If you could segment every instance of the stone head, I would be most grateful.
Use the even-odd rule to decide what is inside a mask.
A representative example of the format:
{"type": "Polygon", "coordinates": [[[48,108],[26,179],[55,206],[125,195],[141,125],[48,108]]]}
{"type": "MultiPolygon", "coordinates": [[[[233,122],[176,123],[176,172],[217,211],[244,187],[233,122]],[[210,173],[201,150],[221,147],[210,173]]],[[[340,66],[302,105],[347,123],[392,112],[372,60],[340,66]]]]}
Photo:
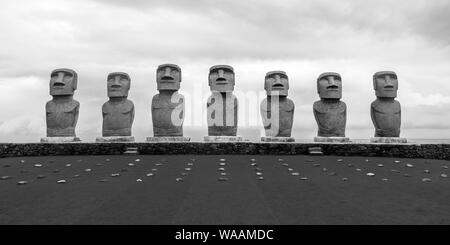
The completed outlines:
{"type": "Polygon", "coordinates": [[[77,73],[73,70],[65,68],[60,68],[62,69],[57,69],[53,70],[51,74],[50,85],[50,95],[54,96],[63,95],[73,95],[75,90],[77,89],[77,73]]]}
{"type": "Polygon", "coordinates": [[[268,96],[287,96],[288,94],[289,86],[289,82],[287,74],[283,71],[272,71],[265,74],[265,81],[264,88],[266,91],[268,96]]]}
{"type": "Polygon", "coordinates": [[[108,97],[112,98],[117,97],[127,97],[130,87],[131,80],[130,77],[127,73],[121,72],[114,72],[107,75],[107,85],[108,97]]]}
{"type": "Polygon", "coordinates": [[[392,71],[382,71],[375,73],[373,76],[373,86],[377,97],[384,98],[393,98],[397,97],[398,83],[398,79],[396,73],[392,71]]]}
{"type": "Polygon", "coordinates": [[[234,90],[235,80],[235,76],[234,71],[232,67],[227,65],[215,65],[210,68],[209,73],[209,84],[211,91],[224,92],[230,92],[234,90]]]}
{"type": "Polygon", "coordinates": [[[180,89],[181,77],[181,71],[180,67],[174,64],[163,64],[159,66],[158,65],[156,77],[157,75],[157,89],[160,90],[172,90],[176,91],[180,89]]]}
{"type": "Polygon", "coordinates": [[[317,79],[317,90],[320,98],[323,99],[341,99],[342,95],[342,79],[340,75],[340,74],[333,72],[325,72],[327,73],[322,73],[317,79]]]}

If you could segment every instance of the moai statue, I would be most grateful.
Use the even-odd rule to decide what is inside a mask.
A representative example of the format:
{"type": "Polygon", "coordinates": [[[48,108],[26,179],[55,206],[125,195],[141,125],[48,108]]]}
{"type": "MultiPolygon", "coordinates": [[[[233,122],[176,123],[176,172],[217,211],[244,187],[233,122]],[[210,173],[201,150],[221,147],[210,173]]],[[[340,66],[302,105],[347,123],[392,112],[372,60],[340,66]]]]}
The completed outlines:
{"type": "Polygon", "coordinates": [[[147,142],[178,142],[189,141],[190,137],[183,137],[184,107],[185,107],[184,100],[184,96],[178,93],[181,81],[181,68],[174,64],[163,64],[158,67],[156,74],[157,88],[160,93],[153,96],[151,107],[154,137],[147,137],[147,142]]]}
{"type": "Polygon", "coordinates": [[[121,72],[112,72],[107,77],[107,94],[110,100],[103,104],[102,109],[103,122],[102,135],[104,137],[99,137],[95,140],[98,142],[134,142],[131,130],[134,118],[134,105],[132,101],[127,99],[131,81],[130,77],[127,73],[121,72]]]}
{"type": "Polygon", "coordinates": [[[237,136],[238,108],[238,100],[233,94],[235,82],[235,76],[233,68],[227,65],[217,65],[211,67],[209,71],[209,85],[212,93],[207,102],[207,112],[208,136],[203,137],[206,142],[229,142],[242,141],[242,137],[237,136]]]}
{"type": "Polygon", "coordinates": [[[404,138],[400,138],[401,114],[401,108],[400,103],[396,100],[398,87],[398,79],[396,73],[392,71],[382,71],[374,74],[373,77],[373,85],[377,99],[371,103],[371,109],[370,109],[372,121],[375,128],[375,137],[370,139],[372,143],[405,143],[408,141],[404,138]]]}
{"type": "Polygon", "coordinates": [[[73,99],[74,92],[77,88],[77,74],[74,70],[63,68],[52,71],[50,81],[50,95],[54,98],[46,103],[46,113],[47,137],[41,138],[41,143],[59,143],[80,141],[81,140],[75,136],[75,128],[77,123],[80,105],[79,102],[73,99]]]}
{"type": "Polygon", "coordinates": [[[346,117],[346,104],[341,100],[342,94],[342,79],[339,73],[327,72],[320,75],[317,80],[317,91],[321,100],[314,102],[313,109],[314,116],[318,126],[318,136],[314,138],[314,142],[348,142],[349,138],[345,137],[346,117]]]}
{"type": "Polygon", "coordinates": [[[295,108],[293,101],[287,98],[289,87],[289,82],[287,74],[283,71],[273,71],[266,73],[264,87],[268,96],[261,103],[260,110],[266,137],[261,137],[261,141],[268,142],[293,142],[295,141],[291,134],[293,123],[294,110],[295,108]]]}

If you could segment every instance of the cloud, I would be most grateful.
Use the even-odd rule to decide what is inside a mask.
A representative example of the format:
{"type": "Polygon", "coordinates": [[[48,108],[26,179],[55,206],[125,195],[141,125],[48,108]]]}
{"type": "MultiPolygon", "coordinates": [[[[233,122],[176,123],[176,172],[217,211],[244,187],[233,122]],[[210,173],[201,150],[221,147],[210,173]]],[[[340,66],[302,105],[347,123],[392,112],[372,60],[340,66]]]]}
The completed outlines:
{"type": "Polygon", "coordinates": [[[201,0],[194,3],[180,0],[174,0],[164,1],[160,0],[148,1],[142,0],[130,2],[123,0],[95,0],[107,6],[115,5],[121,8],[135,9],[142,12],[146,12],[154,10],[169,9],[189,14],[207,16],[214,21],[218,19],[226,21],[225,25],[236,27],[243,23],[252,25],[260,29],[264,32],[277,34],[284,33],[283,37],[299,33],[308,35],[324,33],[327,37],[326,27],[337,28],[347,27],[363,32],[367,31],[385,35],[389,38],[413,34],[449,45],[450,23],[448,13],[450,9],[450,3],[445,0],[428,1],[424,0],[402,1],[387,0],[373,1],[344,0],[336,1],[317,0],[295,1],[270,1],[266,0],[240,1],[229,1],[221,0],[213,1],[201,0]],[[316,28],[318,32],[302,33],[303,29],[312,31],[316,28]]]}
{"type": "MultiPolygon", "coordinates": [[[[106,76],[109,72],[122,71],[129,73],[132,79],[130,98],[136,105],[136,115],[133,132],[140,142],[152,134],[150,107],[151,96],[156,93],[155,70],[160,63],[177,63],[183,70],[182,92],[188,100],[185,133],[200,141],[206,133],[206,122],[203,118],[204,103],[209,93],[207,82],[208,68],[215,64],[231,64],[236,70],[236,92],[262,94],[264,74],[271,70],[283,70],[288,73],[291,85],[290,96],[296,103],[293,134],[298,138],[312,138],[316,133],[316,125],[312,112],[312,103],[318,99],[314,82],[321,72],[336,71],[342,75],[344,84],[343,99],[348,105],[347,135],[354,138],[366,138],[374,134],[368,107],[375,98],[372,88],[372,74],[380,70],[395,70],[399,76],[400,88],[398,98],[402,105],[403,135],[426,138],[426,129],[440,131],[445,136],[450,124],[447,109],[450,99],[445,91],[450,91],[450,53],[449,2],[444,0],[427,1],[423,0],[403,1],[382,0],[377,2],[352,0],[334,1],[264,1],[206,1],[159,1],[91,0],[70,1],[48,0],[38,1],[25,0],[20,2],[5,0],[0,11],[0,28],[2,32],[2,44],[0,48],[0,139],[10,141],[36,141],[45,134],[44,104],[51,98],[48,94],[48,81],[51,70],[61,67],[70,67],[79,73],[79,87],[75,97],[82,104],[77,130],[82,139],[93,140],[101,134],[101,106],[106,100],[106,76]]],[[[242,122],[242,135],[253,135],[260,127],[242,122]]],[[[242,111],[254,113],[262,97],[258,97],[256,107],[242,105],[242,111]]],[[[261,121],[252,114],[244,120],[261,121]]]]}

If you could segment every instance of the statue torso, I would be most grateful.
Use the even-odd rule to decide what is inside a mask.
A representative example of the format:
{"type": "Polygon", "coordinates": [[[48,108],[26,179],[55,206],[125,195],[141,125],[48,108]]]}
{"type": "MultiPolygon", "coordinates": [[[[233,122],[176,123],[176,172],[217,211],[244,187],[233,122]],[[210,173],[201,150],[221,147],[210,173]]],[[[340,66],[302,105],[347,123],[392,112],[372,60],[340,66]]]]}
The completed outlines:
{"type": "Polygon", "coordinates": [[[125,99],[124,101],[118,102],[114,102],[108,101],[104,103],[102,108],[103,120],[103,137],[112,136],[131,136],[131,129],[134,117],[134,105],[132,101],[125,99]]]}
{"type": "Polygon", "coordinates": [[[77,122],[79,107],[79,102],[73,99],[66,102],[57,102],[53,100],[47,102],[46,107],[47,137],[75,137],[75,127],[77,122]]]}
{"type": "Polygon", "coordinates": [[[375,128],[375,137],[399,137],[400,133],[401,117],[401,108],[400,103],[396,100],[382,100],[378,99],[371,103],[371,115],[375,128]]]}
{"type": "Polygon", "coordinates": [[[153,97],[152,102],[152,118],[153,124],[154,136],[182,136],[183,134],[182,124],[184,120],[184,98],[180,93],[175,92],[173,96],[164,96],[157,94],[153,97]]]}
{"type": "Polygon", "coordinates": [[[313,110],[314,114],[318,127],[318,136],[323,137],[345,137],[346,115],[346,104],[342,101],[338,100],[335,102],[325,102],[320,100],[313,103],[313,110]]]}
{"type": "Polygon", "coordinates": [[[213,93],[208,99],[207,104],[207,108],[208,136],[236,136],[237,132],[238,112],[238,101],[236,97],[231,93],[213,93]]]}
{"type": "Polygon", "coordinates": [[[294,111],[295,107],[293,101],[288,98],[284,97],[279,97],[278,102],[275,102],[275,100],[270,98],[265,98],[261,103],[260,107],[261,115],[266,134],[266,136],[277,137],[290,137],[292,129],[294,111]],[[274,110],[278,110],[278,119],[277,116],[274,110]],[[278,125],[275,124],[278,122],[278,125]]]}

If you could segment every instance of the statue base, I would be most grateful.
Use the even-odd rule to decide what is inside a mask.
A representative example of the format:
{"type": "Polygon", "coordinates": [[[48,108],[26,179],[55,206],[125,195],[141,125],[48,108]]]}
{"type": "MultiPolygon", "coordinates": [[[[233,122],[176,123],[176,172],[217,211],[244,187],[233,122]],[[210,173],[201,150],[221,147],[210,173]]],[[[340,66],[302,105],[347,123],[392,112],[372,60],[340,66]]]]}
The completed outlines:
{"type": "Polygon", "coordinates": [[[406,138],[396,137],[372,137],[370,140],[371,143],[395,143],[407,143],[407,139],[406,138]]]}
{"type": "Polygon", "coordinates": [[[146,141],[150,143],[167,142],[188,142],[190,141],[190,137],[176,136],[162,136],[158,137],[148,137],[147,136],[146,141]]]}
{"type": "Polygon", "coordinates": [[[319,137],[314,137],[314,142],[327,143],[341,143],[350,142],[349,138],[347,137],[323,137],[317,136],[319,137]]]}
{"type": "Polygon", "coordinates": [[[238,136],[204,136],[204,142],[239,142],[243,141],[242,137],[238,136]]]}
{"type": "Polygon", "coordinates": [[[131,142],[135,142],[135,138],[132,136],[109,136],[107,137],[97,137],[96,140],[97,143],[118,143],[131,142]]]}
{"type": "Polygon", "coordinates": [[[44,137],[39,141],[42,143],[66,143],[81,142],[80,138],[76,137],[44,137]]]}
{"type": "Polygon", "coordinates": [[[261,141],[264,142],[295,142],[295,139],[292,137],[261,137],[261,141]]]}

